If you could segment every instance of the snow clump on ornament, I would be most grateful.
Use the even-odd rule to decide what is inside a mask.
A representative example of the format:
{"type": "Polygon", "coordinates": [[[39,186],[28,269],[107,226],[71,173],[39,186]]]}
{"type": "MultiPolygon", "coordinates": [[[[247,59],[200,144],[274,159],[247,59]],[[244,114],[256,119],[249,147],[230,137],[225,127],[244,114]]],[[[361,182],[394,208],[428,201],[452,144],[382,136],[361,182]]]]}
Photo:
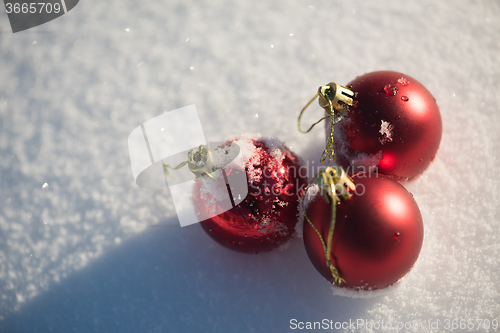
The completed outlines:
{"type": "Polygon", "coordinates": [[[298,157],[289,150],[279,139],[248,134],[231,138],[225,143],[212,151],[213,164],[215,169],[222,174],[219,177],[196,179],[193,192],[193,199],[197,215],[202,221],[201,226],[215,241],[230,249],[247,253],[257,253],[272,250],[285,243],[294,236],[298,217],[299,199],[307,184],[307,170],[301,166],[298,157]],[[246,188],[235,188],[230,186],[232,178],[240,176],[243,172],[246,176],[247,184],[246,188]],[[223,207],[219,204],[228,191],[232,197],[233,207],[223,207]]]}

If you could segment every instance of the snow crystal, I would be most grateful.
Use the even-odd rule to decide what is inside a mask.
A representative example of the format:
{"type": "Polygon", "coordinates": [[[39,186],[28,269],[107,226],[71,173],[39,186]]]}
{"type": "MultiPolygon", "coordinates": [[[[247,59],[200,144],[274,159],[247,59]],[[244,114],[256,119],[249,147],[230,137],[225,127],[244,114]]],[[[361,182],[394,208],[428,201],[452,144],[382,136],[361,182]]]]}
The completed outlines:
{"type": "MultiPolygon", "coordinates": [[[[237,158],[240,148],[236,145],[230,144],[222,147],[219,147],[213,150],[212,151],[212,161],[216,169],[220,169],[226,166],[237,158]]],[[[242,163],[241,159],[240,161],[235,161],[233,165],[236,167],[238,163],[242,163]]],[[[241,165],[240,169],[245,166],[240,164],[241,165]]]]}
{"type": "Polygon", "coordinates": [[[241,157],[234,161],[234,165],[240,169],[247,168],[247,175],[249,183],[255,183],[261,180],[262,174],[262,169],[254,167],[260,165],[260,155],[258,152],[259,148],[255,146],[252,140],[257,140],[263,137],[259,134],[247,134],[249,133],[238,136],[229,138],[229,141],[233,141],[234,143],[238,145],[241,150],[241,157]]]}
{"type": "Polygon", "coordinates": [[[399,82],[402,86],[406,86],[410,83],[406,78],[402,77],[398,79],[398,84],[399,82]]]}
{"type": "Polygon", "coordinates": [[[392,142],[393,140],[393,133],[394,125],[393,125],[387,121],[381,120],[381,126],[379,132],[382,136],[379,140],[379,142],[383,145],[387,143],[388,142],[392,142]]]}
{"type": "Polygon", "coordinates": [[[391,285],[381,289],[372,290],[368,290],[357,288],[352,289],[348,288],[341,287],[330,284],[330,287],[332,291],[333,295],[345,297],[356,298],[372,298],[387,295],[397,289],[404,277],[391,285]]]}
{"type": "Polygon", "coordinates": [[[227,191],[224,178],[221,176],[214,178],[207,176],[203,177],[204,184],[200,188],[200,193],[201,197],[207,202],[207,207],[212,207],[214,213],[216,208],[216,203],[222,201],[226,200],[227,196],[227,191]]]}
{"type": "Polygon", "coordinates": [[[351,165],[355,167],[363,167],[367,169],[374,166],[378,165],[380,161],[383,157],[383,155],[381,151],[377,152],[379,153],[373,154],[362,153],[360,152],[356,153],[350,156],[351,165]]]}

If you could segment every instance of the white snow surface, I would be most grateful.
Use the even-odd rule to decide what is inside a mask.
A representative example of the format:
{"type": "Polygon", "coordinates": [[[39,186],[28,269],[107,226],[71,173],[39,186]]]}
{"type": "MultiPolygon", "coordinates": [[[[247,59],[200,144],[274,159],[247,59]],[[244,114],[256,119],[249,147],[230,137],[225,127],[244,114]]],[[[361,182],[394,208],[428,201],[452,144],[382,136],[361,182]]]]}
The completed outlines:
{"type": "MultiPolygon", "coordinates": [[[[497,158],[500,151],[500,95],[497,90],[500,83],[500,2],[486,0],[449,2],[384,0],[380,1],[173,1],[85,0],[63,16],[36,28],[13,34],[5,11],[0,10],[0,327],[2,333],[39,332],[294,332],[292,322],[345,322],[424,323],[439,320],[439,330],[424,326],[402,332],[447,332],[446,321],[474,320],[476,332],[499,331],[478,326],[476,319],[500,320],[500,171],[497,158]],[[164,112],[195,103],[208,142],[222,142],[240,133],[258,133],[279,138],[310,167],[310,176],[317,171],[324,146],[324,131],[320,125],[307,135],[297,132],[297,114],[322,84],[333,81],[344,84],[362,74],[377,70],[393,70],[408,74],[423,84],[437,100],[443,120],[443,137],[436,159],[421,177],[405,185],[420,206],[425,226],[424,245],[415,267],[395,288],[368,299],[334,295],[329,285],[310,264],[300,238],[295,238],[285,250],[255,255],[240,254],[219,246],[197,225],[180,228],[169,190],[145,190],[134,185],[126,138],[134,128],[164,112]]],[[[324,115],[315,102],[303,116],[304,128],[324,115]]],[[[348,332],[399,331],[348,326],[317,331],[348,332]]]]}

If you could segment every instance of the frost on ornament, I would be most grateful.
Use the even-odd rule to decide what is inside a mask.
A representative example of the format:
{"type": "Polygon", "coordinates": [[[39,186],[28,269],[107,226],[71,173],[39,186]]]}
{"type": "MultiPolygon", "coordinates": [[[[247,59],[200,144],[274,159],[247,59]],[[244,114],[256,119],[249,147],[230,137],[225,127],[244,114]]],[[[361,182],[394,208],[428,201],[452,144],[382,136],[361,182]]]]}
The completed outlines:
{"type": "Polygon", "coordinates": [[[392,142],[393,140],[393,133],[394,125],[393,125],[388,122],[389,121],[381,120],[381,124],[379,132],[382,136],[379,140],[379,142],[383,145],[387,143],[388,142],[392,142]]]}
{"type": "Polygon", "coordinates": [[[201,224],[204,230],[215,240],[224,246],[237,251],[249,253],[257,253],[274,249],[289,240],[295,233],[295,228],[298,218],[297,214],[300,194],[307,184],[306,172],[300,172],[300,164],[298,159],[279,139],[263,137],[259,135],[245,135],[231,138],[223,145],[212,151],[214,167],[224,175],[216,178],[204,177],[203,181],[196,179],[193,194],[193,199],[197,215],[202,220],[201,224]],[[248,185],[244,191],[230,187],[227,179],[245,171],[248,185]],[[219,202],[228,192],[232,198],[233,208],[220,207],[219,202]],[[239,147],[239,155],[237,149],[231,148],[233,142],[239,147]]]}

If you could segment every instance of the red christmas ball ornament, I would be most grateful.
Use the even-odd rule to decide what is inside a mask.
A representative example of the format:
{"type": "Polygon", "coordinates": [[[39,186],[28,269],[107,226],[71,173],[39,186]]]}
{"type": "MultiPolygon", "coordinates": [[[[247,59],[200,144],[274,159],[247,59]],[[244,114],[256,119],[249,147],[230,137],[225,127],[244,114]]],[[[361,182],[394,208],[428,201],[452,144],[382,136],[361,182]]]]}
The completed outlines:
{"type": "MultiPolygon", "coordinates": [[[[379,71],[366,74],[356,78],[345,87],[332,82],[318,89],[319,103],[328,115],[320,120],[330,118],[326,125],[326,147],[321,159],[322,163],[329,158],[353,173],[359,171],[364,171],[371,167],[398,180],[406,180],[414,178],[425,170],[434,158],[438,150],[442,134],[442,123],[439,109],[434,98],[426,88],[411,76],[391,71],[379,71]]],[[[314,97],[302,110],[299,116],[298,124],[300,132],[309,132],[318,122],[305,131],[300,128],[301,118],[304,111],[312,102],[314,97]]]]}
{"type": "Polygon", "coordinates": [[[298,158],[279,140],[255,135],[236,137],[217,149],[213,153],[224,153],[233,143],[237,144],[241,152],[238,158],[224,168],[224,176],[213,179],[208,179],[204,182],[196,179],[193,193],[193,197],[197,214],[203,219],[209,215],[209,218],[201,222],[202,228],[216,241],[222,245],[233,250],[248,253],[257,253],[271,250],[288,241],[294,234],[298,216],[299,196],[307,184],[307,170],[301,170],[298,158]],[[242,172],[246,173],[247,183],[245,188],[236,189],[231,187],[229,179],[233,178],[242,172]],[[226,193],[231,192],[233,207],[221,207],[217,197],[219,193],[226,193]]]}
{"type": "MultiPolygon", "coordinates": [[[[332,183],[338,191],[343,192],[343,197],[336,196],[332,209],[332,196],[325,195],[323,190],[322,195],[316,194],[307,207],[303,236],[308,256],[316,269],[328,280],[343,287],[369,290],[384,288],[396,282],[410,270],[416,261],[420,252],[423,240],[423,222],[418,206],[410,193],[401,185],[392,179],[379,174],[360,174],[350,179],[340,167],[326,169],[323,173],[322,189],[328,189],[332,183]],[[351,188],[347,190],[343,185],[347,183],[351,188]],[[324,179],[337,179],[330,183],[324,179]]],[[[306,196],[310,195],[309,190],[306,196]]]]}
{"type": "MultiPolygon", "coordinates": [[[[439,109],[433,96],[423,85],[413,78],[405,74],[391,71],[378,71],[359,76],[347,85],[350,90],[354,92],[353,103],[346,116],[334,125],[334,149],[338,163],[346,168],[350,166],[359,167],[376,167],[379,172],[400,180],[411,179],[423,172],[429,165],[434,158],[439,147],[442,134],[442,124],[439,109]]],[[[327,138],[330,134],[330,123],[327,121],[327,138]]]]}

